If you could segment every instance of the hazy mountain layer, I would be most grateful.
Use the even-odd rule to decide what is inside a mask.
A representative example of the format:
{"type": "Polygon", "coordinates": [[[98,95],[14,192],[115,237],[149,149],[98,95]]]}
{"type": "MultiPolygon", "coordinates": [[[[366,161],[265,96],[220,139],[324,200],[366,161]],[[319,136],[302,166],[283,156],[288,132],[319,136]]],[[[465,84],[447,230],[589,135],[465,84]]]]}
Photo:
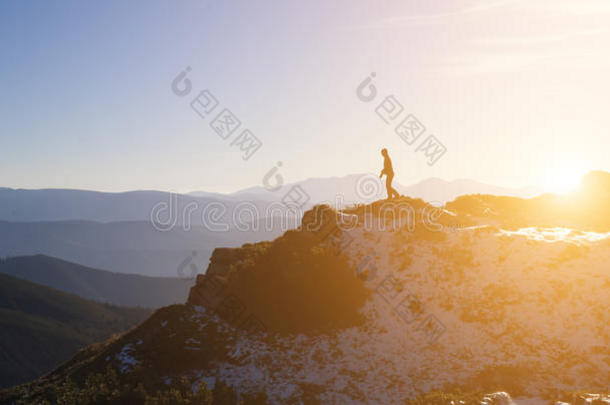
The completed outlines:
{"type": "Polygon", "coordinates": [[[263,223],[257,230],[251,229],[243,231],[234,229],[214,231],[201,226],[194,226],[188,229],[180,226],[164,231],[156,230],[150,222],[132,222],[102,223],[78,221],[60,222],[14,223],[0,221],[0,256],[24,256],[42,254],[55,257],[89,267],[123,273],[139,274],[148,276],[181,277],[185,274],[192,278],[192,273],[203,272],[215,247],[222,246],[238,246],[246,242],[252,242],[272,238],[282,233],[286,228],[278,222],[270,222],[268,227],[263,223]],[[180,264],[192,257],[184,272],[179,272],[180,264]],[[196,267],[198,271],[193,271],[191,263],[196,267]]]}
{"type": "MultiPolygon", "coordinates": [[[[150,221],[152,215],[163,222],[181,224],[185,222],[185,211],[187,221],[194,225],[202,225],[202,216],[206,207],[222,205],[227,211],[221,215],[224,220],[229,220],[236,208],[245,202],[257,207],[261,218],[268,216],[265,212],[272,201],[279,202],[296,186],[306,193],[305,209],[323,202],[334,204],[338,196],[345,203],[369,203],[385,196],[385,187],[375,174],[353,174],[341,177],[314,178],[292,183],[260,185],[228,194],[200,191],[187,194],[179,194],[160,191],[136,191],[113,193],[83,190],[55,189],[32,190],[0,188],[0,221],[19,222],[61,221],[76,220],[101,222],[150,221]]],[[[540,189],[534,187],[514,188],[500,187],[466,179],[449,181],[436,178],[425,179],[415,184],[405,186],[406,181],[399,174],[395,181],[397,190],[404,195],[429,201],[447,202],[466,194],[487,194],[523,197],[532,197],[541,193],[540,189]]]]}
{"type": "Polygon", "coordinates": [[[188,291],[194,282],[194,278],[190,277],[190,270],[188,266],[184,266],[183,273],[185,278],[150,277],[137,275],[116,273],[90,268],[48,256],[38,255],[32,256],[10,258],[0,262],[0,272],[9,275],[47,286],[91,300],[122,306],[156,308],[172,304],[184,302],[188,295],[188,291]]]}

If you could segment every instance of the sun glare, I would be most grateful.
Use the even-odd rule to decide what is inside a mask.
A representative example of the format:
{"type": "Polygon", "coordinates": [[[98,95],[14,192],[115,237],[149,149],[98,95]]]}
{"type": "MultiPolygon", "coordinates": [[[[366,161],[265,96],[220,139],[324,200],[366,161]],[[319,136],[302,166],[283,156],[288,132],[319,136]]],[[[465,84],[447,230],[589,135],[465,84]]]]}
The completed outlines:
{"type": "Polygon", "coordinates": [[[555,170],[552,177],[547,180],[545,188],[550,192],[560,194],[566,194],[577,189],[586,171],[586,170],[566,166],[555,170]]]}

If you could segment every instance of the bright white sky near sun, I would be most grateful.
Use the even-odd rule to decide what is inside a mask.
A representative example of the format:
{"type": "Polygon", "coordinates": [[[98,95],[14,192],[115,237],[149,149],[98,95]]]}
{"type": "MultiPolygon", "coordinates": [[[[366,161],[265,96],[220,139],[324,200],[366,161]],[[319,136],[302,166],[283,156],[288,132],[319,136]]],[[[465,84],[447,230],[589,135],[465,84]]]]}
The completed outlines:
{"type": "Polygon", "coordinates": [[[608,101],[610,90],[610,2],[606,0],[442,1],[255,1],[116,2],[25,1],[0,3],[0,89],[0,186],[27,188],[59,187],[119,191],[138,189],[230,191],[261,184],[262,176],[280,160],[285,181],[368,172],[378,173],[383,162],[378,150],[388,147],[399,183],[408,184],[433,176],[446,179],[467,178],[504,186],[538,185],[557,191],[574,184],[585,171],[597,169],[610,171],[608,101]],[[192,97],[179,98],[170,91],[170,82],[185,66],[190,66],[194,93],[208,87],[264,144],[249,161],[242,161],[239,151],[214,133],[188,106],[192,97]],[[447,153],[432,167],[375,115],[374,106],[356,98],[356,86],[373,71],[380,96],[392,94],[447,147],[447,153]]]}

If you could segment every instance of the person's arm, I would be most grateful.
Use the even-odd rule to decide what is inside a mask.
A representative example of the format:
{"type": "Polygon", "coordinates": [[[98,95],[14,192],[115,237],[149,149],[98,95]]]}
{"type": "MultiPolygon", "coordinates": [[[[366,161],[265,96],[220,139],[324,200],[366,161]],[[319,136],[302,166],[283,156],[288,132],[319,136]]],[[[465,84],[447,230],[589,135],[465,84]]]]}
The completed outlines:
{"type": "Polygon", "coordinates": [[[386,168],[382,169],[381,174],[380,172],[379,178],[381,178],[385,173],[385,169],[386,168]]]}

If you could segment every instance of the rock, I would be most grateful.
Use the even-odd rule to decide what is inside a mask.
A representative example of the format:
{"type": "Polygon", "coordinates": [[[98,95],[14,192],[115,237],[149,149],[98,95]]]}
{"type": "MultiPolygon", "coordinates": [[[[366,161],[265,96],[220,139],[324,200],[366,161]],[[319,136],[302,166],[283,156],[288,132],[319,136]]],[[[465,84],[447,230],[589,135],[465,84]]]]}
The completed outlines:
{"type": "Polygon", "coordinates": [[[213,251],[208,268],[204,274],[197,274],[196,283],[190,290],[189,296],[187,303],[193,305],[200,305],[212,310],[224,296],[222,290],[226,287],[226,283],[231,266],[249,257],[252,257],[255,250],[263,248],[269,243],[263,242],[255,245],[250,244],[246,244],[238,248],[217,248],[213,251]]]}
{"type": "Polygon", "coordinates": [[[249,250],[245,246],[241,248],[215,248],[210,259],[210,263],[206,271],[206,275],[214,276],[218,275],[222,276],[226,276],[230,268],[230,265],[240,260],[242,260],[249,254],[249,250]]]}
{"type": "Polygon", "coordinates": [[[337,224],[337,213],[329,206],[325,204],[315,206],[310,210],[306,211],[303,216],[300,229],[307,232],[318,232],[321,230],[338,225],[337,224]]]}
{"type": "Polygon", "coordinates": [[[197,284],[191,288],[187,302],[189,305],[202,306],[210,310],[216,309],[227,295],[226,288],[227,286],[226,279],[220,276],[202,275],[201,279],[198,276],[197,284]]]}
{"type": "Polygon", "coordinates": [[[512,405],[513,402],[509,394],[505,392],[498,392],[494,393],[485,395],[480,403],[482,405],[512,405]]]}

